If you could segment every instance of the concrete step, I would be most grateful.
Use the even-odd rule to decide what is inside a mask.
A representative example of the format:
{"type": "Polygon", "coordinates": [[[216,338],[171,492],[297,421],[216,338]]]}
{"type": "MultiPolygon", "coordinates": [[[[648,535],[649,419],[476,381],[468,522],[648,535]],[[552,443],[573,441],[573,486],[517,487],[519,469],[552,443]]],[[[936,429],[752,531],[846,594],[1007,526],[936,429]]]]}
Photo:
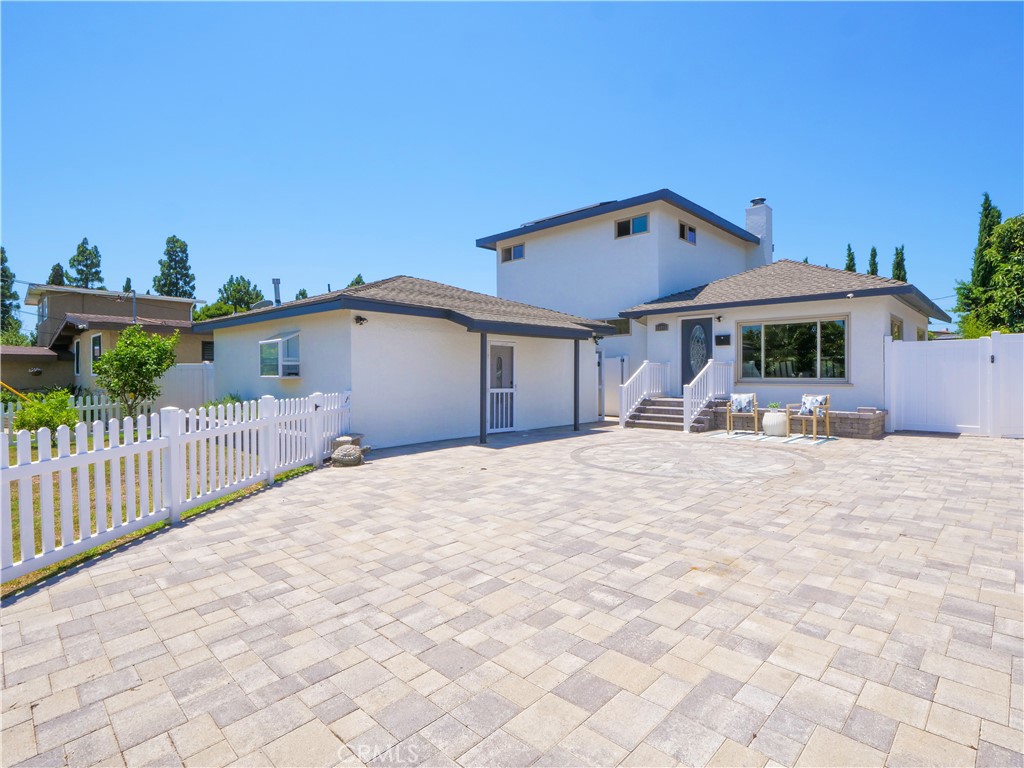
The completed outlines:
{"type": "Polygon", "coordinates": [[[666,421],[656,421],[635,419],[631,419],[624,425],[628,428],[657,429],[661,430],[682,431],[683,427],[682,422],[666,421]]]}

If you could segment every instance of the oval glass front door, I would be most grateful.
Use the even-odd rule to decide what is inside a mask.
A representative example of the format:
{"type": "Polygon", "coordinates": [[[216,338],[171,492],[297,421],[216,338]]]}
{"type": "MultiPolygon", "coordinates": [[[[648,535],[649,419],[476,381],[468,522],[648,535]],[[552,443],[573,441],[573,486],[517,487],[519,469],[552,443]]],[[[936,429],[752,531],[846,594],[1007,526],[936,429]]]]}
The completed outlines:
{"type": "Polygon", "coordinates": [[[708,359],[708,341],[703,326],[698,324],[693,327],[690,338],[689,347],[689,354],[692,371],[692,376],[696,376],[704,367],[707,363],[708,359]]]}

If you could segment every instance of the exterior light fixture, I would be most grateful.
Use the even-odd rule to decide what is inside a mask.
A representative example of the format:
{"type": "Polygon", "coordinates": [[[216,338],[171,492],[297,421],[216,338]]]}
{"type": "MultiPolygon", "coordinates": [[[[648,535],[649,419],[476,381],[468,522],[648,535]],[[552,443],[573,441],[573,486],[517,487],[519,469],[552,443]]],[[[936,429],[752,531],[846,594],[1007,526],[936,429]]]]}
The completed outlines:
{"type": "Polygon", "coordinates": [[[369,321],[364,316],[358,315],[353,318],[357,325],[364,325],[369,321]]]}

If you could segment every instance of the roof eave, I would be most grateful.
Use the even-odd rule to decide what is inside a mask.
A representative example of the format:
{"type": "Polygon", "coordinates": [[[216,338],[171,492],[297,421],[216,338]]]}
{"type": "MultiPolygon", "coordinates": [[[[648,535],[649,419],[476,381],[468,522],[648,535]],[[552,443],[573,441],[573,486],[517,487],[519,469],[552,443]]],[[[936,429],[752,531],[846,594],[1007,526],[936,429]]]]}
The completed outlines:
{"type": "Polygon", "coordinates": [[[741,240],[757,245],[761,242],[758,237],[712,212],[667,189],[637,196],[591,208],[587,208],[552,219],[485,237],[476,240],[477,247],[496,251],[497,242],[523,236],[539,231],[600,216],[657,201],[663,201],[698,218],[711,225],[741,240]]]}
{"type": "Polygon", "coordinates": [[[667,306],[663,308],[651,308],[626,310],[619,313],[620,317],[633,319],[652,315],[675,314],[683,314],[731,308],[833,300],[863,298],[876,296],[893,295],[929,317],[947,321],[951,320],[949,316],[915,287],[908,285],[817,294],[702,304],[687,306],[667,306]]]}

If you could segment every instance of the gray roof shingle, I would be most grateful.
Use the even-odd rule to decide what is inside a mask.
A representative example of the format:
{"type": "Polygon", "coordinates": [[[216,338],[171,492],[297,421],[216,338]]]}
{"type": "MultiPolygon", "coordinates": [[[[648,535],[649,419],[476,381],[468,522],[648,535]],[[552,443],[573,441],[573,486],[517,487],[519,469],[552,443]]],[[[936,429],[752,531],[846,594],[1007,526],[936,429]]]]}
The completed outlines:
{"type": "Polygon", "coordinates": [[[596,332],[611,331],[609,326],[592,320],[472,291],[433,281],[406,276],[396,276],[390,278],[265,308],[198,323],[194,327],[199,332],[269,319],[337,309],[407,313],[450,320],[473,330],[585,338],[596,332]]]}
{"type": "Polygon", "coordinates": [[[622,317],[630,317],[763,304],[773,304],[841,298],[886,295],[894,295],[930,317],[949,321],[948,315],[911,284],[879,276],[875,276],[787,260],[779,260],[771,264],[756,268],[633,307],[621,313],[622,317]]]}

